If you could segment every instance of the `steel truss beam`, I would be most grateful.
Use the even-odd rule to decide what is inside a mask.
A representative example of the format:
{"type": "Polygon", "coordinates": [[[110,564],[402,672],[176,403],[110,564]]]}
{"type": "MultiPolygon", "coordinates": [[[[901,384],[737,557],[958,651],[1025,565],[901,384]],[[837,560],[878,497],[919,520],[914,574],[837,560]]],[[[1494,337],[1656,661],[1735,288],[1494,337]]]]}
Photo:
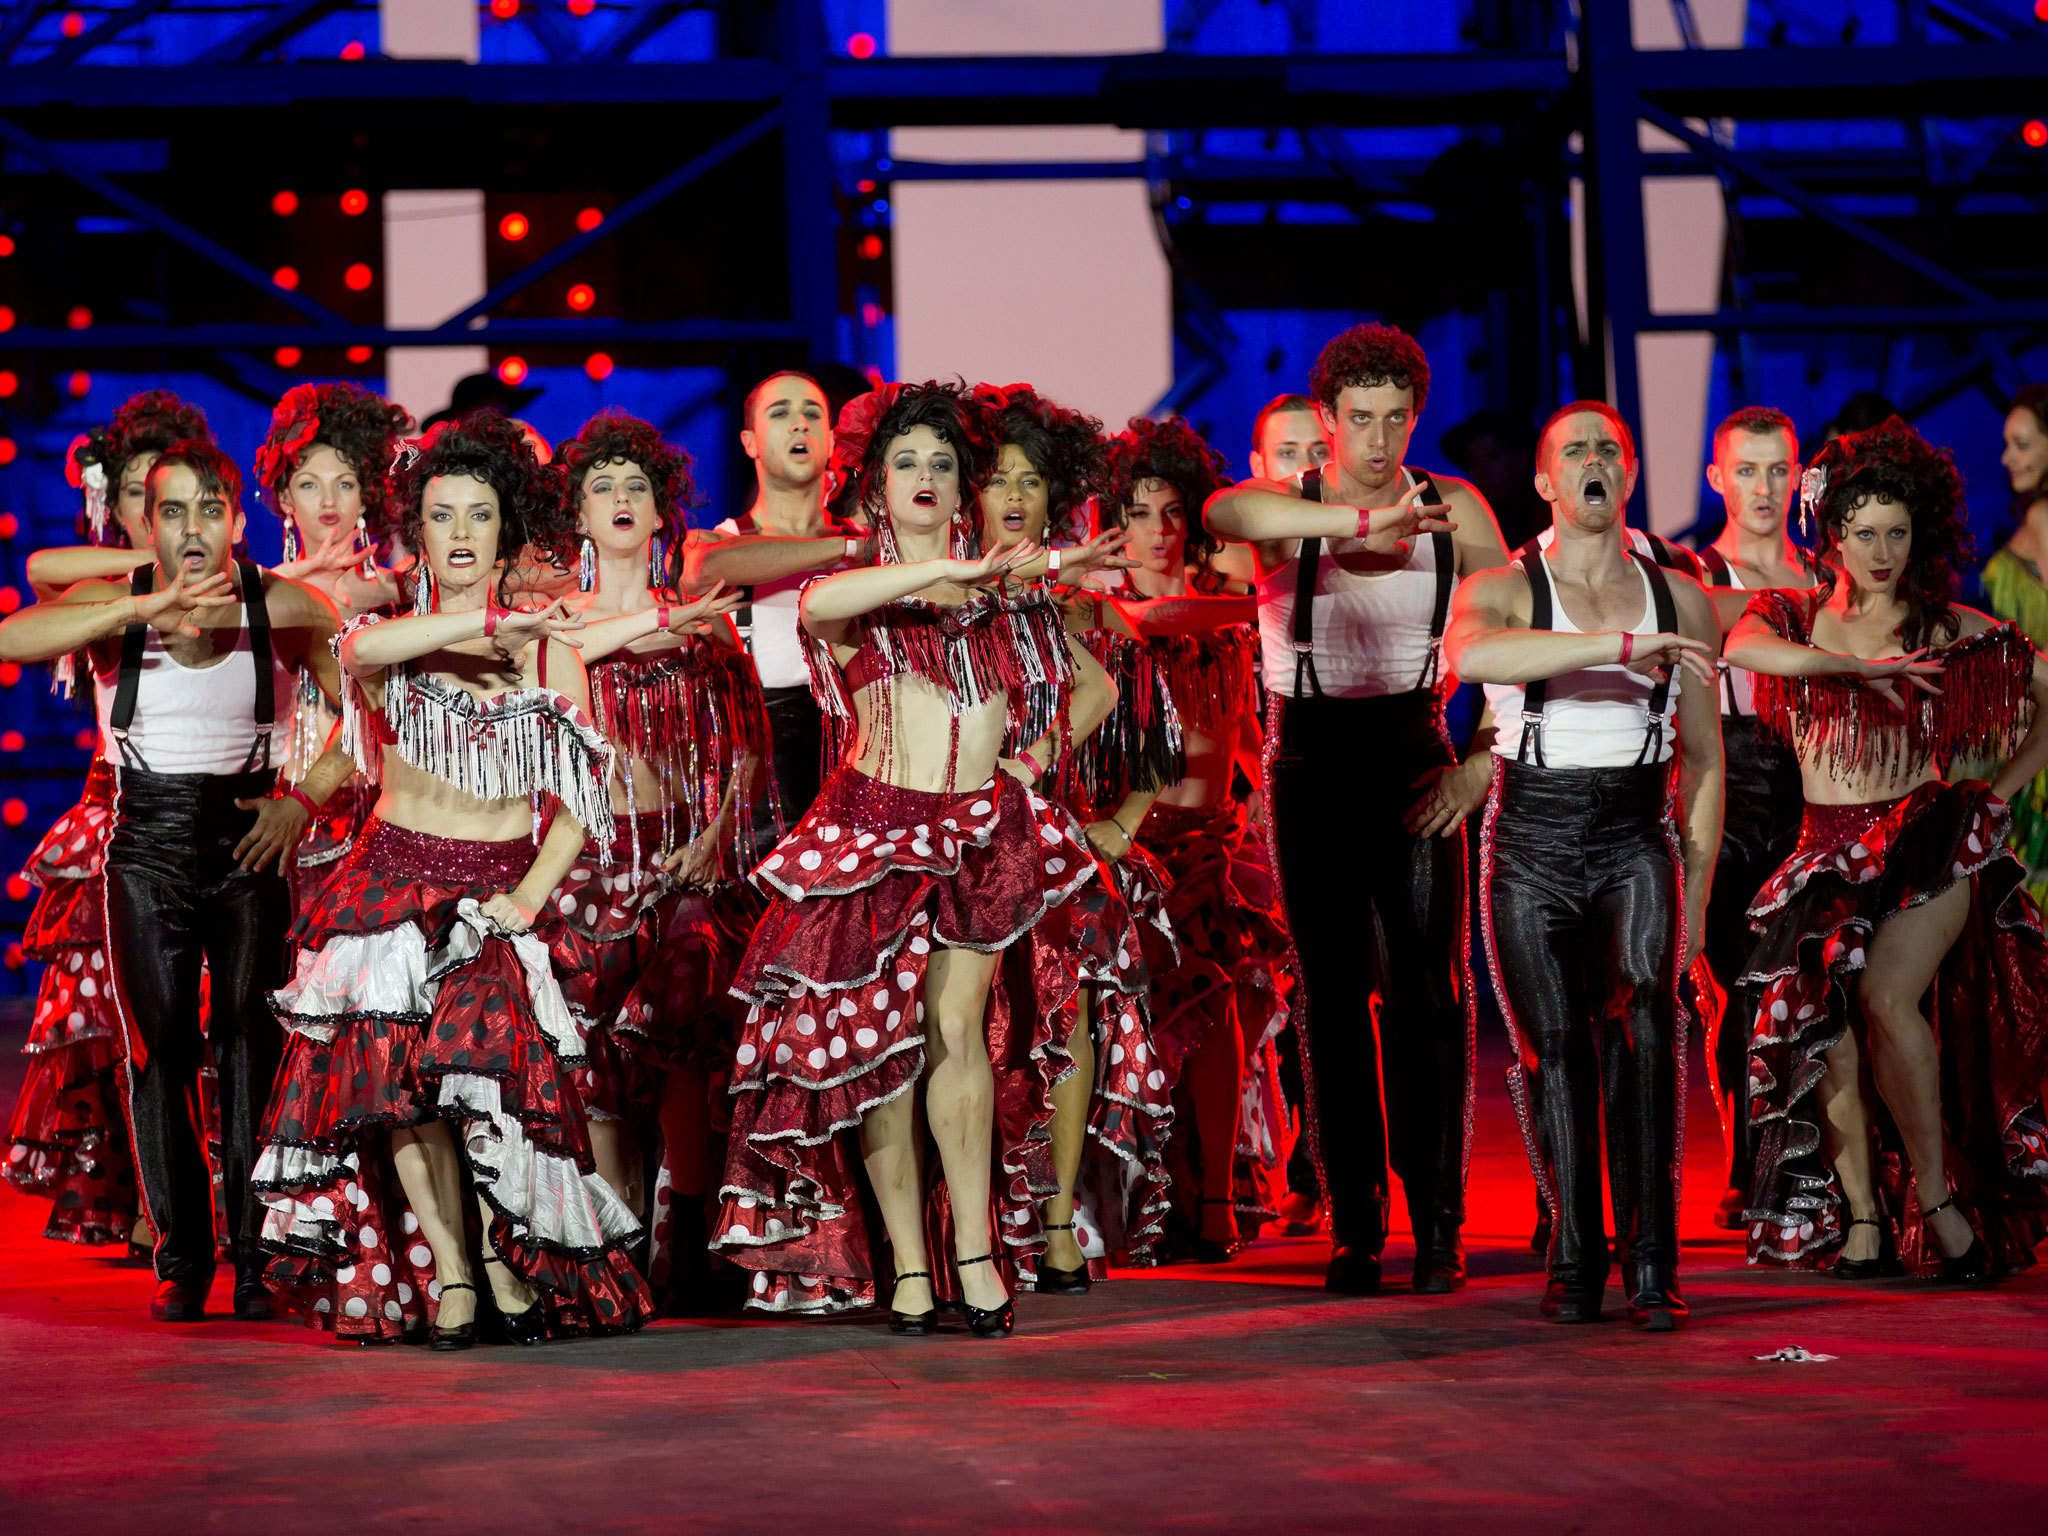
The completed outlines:
{"type": "Polygon", "coordinates": [[[178,327],[147,325],[97,324],[85,331],[47,328],[18,328],[0,333],[0,353],[80,355],[101,352],[208,349],[246,349],[266,352],[280,346],[338,349],[354,346],[393,347],[588,345],[624,345],[633,343],[718,344],[808,340],[806,328],[795,321],[732,321],[696,318],[672,321],[632,321],[603,318],[538,318],[499,322],[475,329],[403,329],[350,323],[316,329],[281,323],[220,323],[178,327]]]}

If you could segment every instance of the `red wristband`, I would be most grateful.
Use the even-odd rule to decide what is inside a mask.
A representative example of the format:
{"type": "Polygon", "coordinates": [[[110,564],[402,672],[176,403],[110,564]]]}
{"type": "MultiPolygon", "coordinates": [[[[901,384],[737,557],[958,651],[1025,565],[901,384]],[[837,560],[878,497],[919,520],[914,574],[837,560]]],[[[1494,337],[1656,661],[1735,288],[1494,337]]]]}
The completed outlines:
{"type": "Polygon", "coordinates": [[[670,606],[664,601],[659,601],[656,606],[658,628],[664,631],[668,630],[670,623],[670,606]]]}
{"type": "Polygon", "coordinates": [[[1633,632],[1622,632],[1619,662],[1623,665],[1627,665],[1632,657],[1633,647],[1635,636],[1633,632]]]}
{"type": "Polygon", "coordinates": [[[306,810],[310,817],[319,815],[320,806],[307,795],[299,785],[288,783],[279,783],[279,798],[288,798],[298,801],[306,810]]]}
{"type": "Polygon", "coordinates": [[[1355,537],[1362,540],[1370,536],[1372,512],[1368,509],[1359,509],[1358,514],[1358,521],[1355,537]]]}
{"type": "Polygon", "coordinates": [[[1042,780],[1046,771],[1040,767],[1027,750],[1019,754],[1019,761],[1026,765],[1031,774],[1030,784],[1034,786],[1042,780]]]}
{"type": "Polygon", "coordinates": [[[493,638],[497,629],[501,613],[494,603],[487,601],[483,633],[486,638],[493,638]]]}

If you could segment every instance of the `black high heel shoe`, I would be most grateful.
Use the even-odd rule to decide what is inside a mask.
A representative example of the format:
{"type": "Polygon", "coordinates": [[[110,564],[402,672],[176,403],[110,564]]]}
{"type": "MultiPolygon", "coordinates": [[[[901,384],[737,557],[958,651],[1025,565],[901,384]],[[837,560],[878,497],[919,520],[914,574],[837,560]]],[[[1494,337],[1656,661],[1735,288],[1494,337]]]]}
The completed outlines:
{"type": "MultiPolygon", "coordinates": [[[[937,1333],[937,1311],[935,1306],[918,1313],[906,1313],[894,1309],[892,1292],[892,1308],[888,1331],[894,1334],[909,1336],[929,1336],[937,1333]]],[[[896,1287],[906,1280],[922,1278],[928,1281],[932,1278],[929,1272],[915,1271],[900,1274],[895,1277],[896,1287]]]]}
{"type": "MultiPolygon", "coordinates": [[[[427,1337],[428,1348],[438,1352],[450,1352],[471,1348],[476,1341],[476,1323],[474,1312],[471,1320],[453,1328],[444,1328],[437,1323],[431,1329],[427,1337]]],[[[442,1297],[455,1290],[465,1290],[476,1296],[476,1289],[472,1284],[456,1282],[445,1284],[441,1288],[442,1297]]]]}
{"type": "MultiPolygon", "coordinates": [[[[548,1339],[544,1297],[536,1296],[535,1302],[518,1314],[504,1313],[501,1308],[497,1338],[500,1342],[525,1347],[539,1345],[548,1339]]],[[[493,1257],[484,1261],[487,1266],[494,1264],[507,1268],[500,1259],[493,1257]]]]}
{"type": "MultiPolygon", "coordinates": [[[[1233,1261],[1245,1246],[1242,1241],[1235,1239],[1227,1241],[1213,1239],[1200,1235],[1199,1228],[1189,1251],[1193,1263],[1208,1265],[1223,1264],[1233,1261]]],[[[1218,1204],[1234,1210],[1234,1200],[1227,1198],[1216,1198],[1203,1196],[1198,1205],[1203,1208],[1218,1204]]]]}
{"type": "Polygon", "coordinates": [[[1905,1272],[1903,1263],[1898,1256],[1891,1231],[1887,1224],[1875,1217],[1851,1217],[1848,1227],[1869,1226],[1880,1230],[1880,1250],[1875,1258],[1867,1260],[1838,1259],[1832,1271],[1836,1277],[1851,1280],[1901,1277],[1905,1272]]]}
{"type": "MultiPolygon", "coordinates": [[[[1987,1286],[1992,1283],[1989,1252],[1981,1237],[1973,1231],[1971,1245],[1962,1255],[1952,1257],[1941,1251],[1939,1240],[1929,1226],[1926,1233],[1942,1256],[1939,1282],[1974,1287],[1987,1286]]],[[[1921,1211],[1924,1228],[1929,1218],[1956,1205],[1955,1195],[1951,1195],[1935,1207],[1921,1211]]]]}
{"type": "MultiPolygon", "coordinates": [[[[1077,1269],[1061,1269],[1041,1260],[1037,1270],[1036,1288],[1039,1293],[1061,1295],[1083,1295],[1090,1291],[1092,1283],[1084,1256],[1084,1263],[1077,1269]]],[[[1044,1231],[1074,1231],[1075,1224],[1071,1221],[1065,1223],[1045,1224],[1044,1231]]]]}
{"type": "MultiPolygon", "coordinates": [[[[981,1338],[1007,1338],[1014,1332],[1015,1318],[1014,1299],[1007,1300],[997,1309],[981,1309],[965,1302],[963,1296],[962,1307],[971,1333],[981,1338]]],[[[956,1260],[956,1271],[975,1264],[992,1263],[993,1253],[956,1260]]]]}

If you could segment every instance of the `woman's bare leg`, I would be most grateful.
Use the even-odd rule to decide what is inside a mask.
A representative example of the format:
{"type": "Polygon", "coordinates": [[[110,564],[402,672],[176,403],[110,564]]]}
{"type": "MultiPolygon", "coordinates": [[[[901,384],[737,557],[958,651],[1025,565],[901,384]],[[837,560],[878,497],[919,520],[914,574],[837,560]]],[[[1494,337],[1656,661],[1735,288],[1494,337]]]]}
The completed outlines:
{"type": "MultiPolygon", "coordinates": [[[[1074,1218],[1076,1186],[1085,1149],[1089,1113],[1094,1089],[1096,1066],[1091,1020],[1094,995],[1085,987],[1078,992],[1079,1022],[1066,1043],[1076,1070],[1051,1090],[1052,1117],[1050,1135],[1059,1192],[1045,1203],[1044,1214],[1048,1224],[1070,1224],[1074,1218]]],[[[1063,1271],[1084,1267],[1086,1259],[1071,1230],[1049,1231],[1044,1262],[1063,1271]]]]}
{"type": "MultiPolygon", "coordinates": [[[[1867,964],[1858,987],[1875,1082],[1898,1128],[1908,1157],[1923,1211],[1948,1199],[1939,1095],[1939,1059],[1935,1039],[1920,1004],[1947,953],[1967,922],[1973,893],[1968,882],[1960,880],[1937,898],[1884,920],[1868,946],[1867,964]]],[[[1973,1232],[1960,1212],[1952,1207],[1928,1223],[1942,1251],[1954,1258],[1969,1249],[1973,1232]]]]}
{"type": "MultiPolygon", "coordinates": [[[[923,1201],[916,1146],[915,1088],[869,1111],[860,1123],[859,1132],[865,1170],[891,1243],[896,1274],[930,1273],[923,1222],[923,1201]]],[[[930,1280],[908,1280],[895,1287],[893,1307],[914,1315],[934,1306],[930,1280]]]]}
{"type": "Polygon", "coordinates": [[[401,1127],[391,1131],[390,1146],[394,1167],[413,1213],[434,1256],[436,1279],[442,1288],[436,1319],[438,1326],[452,1329],[475,1319],[476,1297],[472,1290],[447,1291],[448,1285],[473,1285],[473,1273],[463,1225],[462,1170],[448,1122],[436,1119],[417,1127],[401,1127]]]}
{"type": "MultiPolygon", "coordinates": [[[[947,1183],[953,1221],[956,1260],[993,1253],[989,1214],[994,1098],[992,1068],[987,1054],[984,1013],[999,955],[941,946],[932,952],[925,983],[927,1050],[926,1110],[947,1183]]],[[[968,1304],[987,1311],[1002,1307],[1008,1294],[993,1264],[975,1264],[958,1271],[963,1297],[968,1304]]]]}
{"type": "MultiPolygon", "coordinates": [[[[1877,1217],[1878,1211],[1872,1161],[1868,1107],[1863,1096],[1861,1052],[1853,1028],[1824,1057],[1826,1072],[1815,1088],[1824,1153],[1834,1168],[1851,1217],[1877,1217]]],[[[1880,1249],[1882,1231],[1866,1226],[1852,1226],[1848,1227],[1841,1258],[1861,1263],[1877,1258],[1880,1249]]]]}

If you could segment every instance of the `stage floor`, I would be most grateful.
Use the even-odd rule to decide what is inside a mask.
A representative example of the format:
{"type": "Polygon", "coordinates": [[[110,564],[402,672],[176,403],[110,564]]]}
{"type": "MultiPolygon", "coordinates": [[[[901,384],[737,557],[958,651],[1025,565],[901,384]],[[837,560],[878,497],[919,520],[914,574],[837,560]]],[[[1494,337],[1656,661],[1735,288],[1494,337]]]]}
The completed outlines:
{"type": "MultiPolygon", "coordinates": [[[[635,1337],[448,1355],[339,1347],[293,1323],[149,1324],[150,1277],[100,1254],[41,1241],[42,1204],[0,1192],[0,1530],[11,1532],[497,1532],[982,1530],[1044,1532],[1309,1530],[1677,1532],[1929,1530],[1966,1516],[1982,1530],[2042,1530],[2048,1496],[2048,1280],[2037,1273],[1988,1293],[1956,1294],[1905,1281],[1860,1286],[1744,1269],[1739,1245],[1707,1221],[1718,1193],[1718,1135],[1703,1095],[1692,1102],[1683,1277],[1693,1322],[1675,1337],[1635,1335],[1611,1286],[1609,1322],[1565,1329],[1538,1321],[1539,1261],[1527,1251],[1531,1184],[1494,1059],[1482,1066],[1467,1292],[1449,1299],[1329,1297],[1319,1286],[1324,1244],[1265,1240],[1232,1266],[1122,1275],[1081,1300],[1023,1297],[1016,1339],[894,1339],[880,1323],[664,1322],[635,1337]],[[1791,1344],[1839,1358],[1818,1364],[1764,1364],[1753,1358],[1791,1344]]],[[[1406,1237],[1389,1247],[1389,1275],[1407,1275],[1406,1237]]],[[[12,1103],[15,1038],[0,1083],[12,1103]]]]}

